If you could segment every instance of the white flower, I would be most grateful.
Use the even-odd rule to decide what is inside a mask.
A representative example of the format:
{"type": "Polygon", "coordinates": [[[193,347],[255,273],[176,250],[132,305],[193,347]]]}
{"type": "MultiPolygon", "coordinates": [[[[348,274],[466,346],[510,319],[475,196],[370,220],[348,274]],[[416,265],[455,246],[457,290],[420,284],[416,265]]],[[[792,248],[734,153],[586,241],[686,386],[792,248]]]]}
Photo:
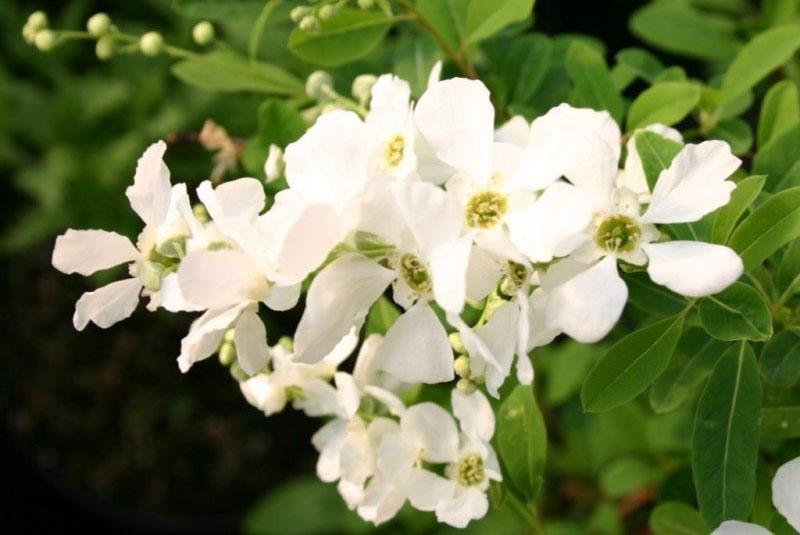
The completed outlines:
{"type": "Polygon", "coordinates": [[[761,526],[754,524],[736,520],[729,520],[720,524],[712,533],[712,535],[772,535],[771,531],[761,526]]]}
{"type": "Polygon", "coordinates": [[[76,329],[81,330],[91,321],[103,329],[130,316],[137,306],[140,293],[151,297],[150,310],[162,306],[170,311],[198,310],[193,304],[185,299],[178,286],[175,270],[186,252],[186,244],[198,224],[192,215],[186,190],[182,183],[171,187],[169,171],[163,161],[166,144],[161,140],[148,147],[138,162],[133,185],[127,189],[126,194],[132,207],[145,224],[135,247],[129,239],[114,232],[99,230],[70,230],[57,238],[52,259],[53,266],[65,273],[78,273],[87,276],[97,271],[107,269],[128,262],[131,278],[112,283],[92,292],[84,293],[77,303],[73,321],[76,329]]]}
{"type": "Polygon", "coordinates": [[[452,353],[445,330],[428,303],[433,298],[447,311],[460,311],[464,303],[466,263],[470,244],[460,236],[462,224],[457,208],[443,191],[430,184],[419,182],[391,183],[363,205],[356,228],[379,237],[391,250],[384,264],[359,254],[346,254],[335,260],[319,273],[309,288],[305,311],[295,335],[296,350],[300,361],[313,362],[326,352],[348,329],[361,324],[369,308],[391,283],[395,301],[408,310],[391,326],[375,357],[382,368],[403,382],[437,382],[453,380],[452,353]]]}
{"type": "Polygon", "coordinates": [[[800,531],[800,456],[780,467],[773,480],[772,489],[773,503],[780,514],[783,515],[788,522],[795,530],[800,531]]]}
{"type": "Polygon", "coordinates": [[[679,131],[661,124],[651,124],[644,128],[636,130],[626,144],[626,158],[624,164],[624,168],[618,172],[615,183],[618,188],[626,187],[638,195],[640,203],[647,203],[650,199],[650,190],[648,186],[643,165],[636,144],[637,134],[644,131],[656,133],[667,139],[683,144],[683,138],[679,131]]]}
{"type": "Polygon", "coordinates": [[[686,297],[701,297],[717,293],[732,284],[743,272],[742,261],[731,248],[714,244],[681,240],[657,242],[661,235],[654,224],[687,223],[694,222],[728,202],[735,184],[727,180],[740,164],[740,160],[731,154],[729,146],[722,141],[708,141],[697,145],[687,144],[660,175],[647,206],[642,213],[637,195],[626,187],[614,188],[618,150],[598,142],[596,151],[582,162],[582,166],[570,179],[594,204],[594,218],[582,236],[583,244],[567,259],[551,267],[542,278],[542,287],[549,287],[545,315],[548,329],[560,329],[580,342],[595,342],[607,334],[621,314],[627,298],[627,289],[617,270],[617,260],[645,266],[652,281],[686,297]]]}

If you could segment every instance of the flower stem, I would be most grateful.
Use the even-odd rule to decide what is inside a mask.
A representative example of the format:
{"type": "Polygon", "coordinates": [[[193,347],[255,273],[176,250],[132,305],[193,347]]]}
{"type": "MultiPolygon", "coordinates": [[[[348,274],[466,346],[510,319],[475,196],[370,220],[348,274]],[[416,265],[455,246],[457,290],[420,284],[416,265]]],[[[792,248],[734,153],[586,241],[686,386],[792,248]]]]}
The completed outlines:
{"type": "Polygon", "coordinates": [[[524,504],[513,492],[508,492],[506,498],[515,510],[525,521],[528,525],[530,534],[535,535],[545,535],[545,532],[535,508],[531,505],[524,504]]]}

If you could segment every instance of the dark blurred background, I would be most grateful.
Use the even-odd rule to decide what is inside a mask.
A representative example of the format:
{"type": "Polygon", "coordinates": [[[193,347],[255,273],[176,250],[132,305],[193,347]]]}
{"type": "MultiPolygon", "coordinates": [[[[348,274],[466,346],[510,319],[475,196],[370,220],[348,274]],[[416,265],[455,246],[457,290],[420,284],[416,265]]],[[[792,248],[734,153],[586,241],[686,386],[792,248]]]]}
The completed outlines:
{"type": "MultiPolygon", "coordinates": [[[[104,11],[131,34],[157,28],[172,42],[187,45],[192,23],[171,15],[169,0],[36,2],[3,0],[0,4],[0,238],[1,329],[0,404],[3,437],[0,441],[0,527],[7,533],[59,533],[75,528],[83,532],[148,533],[228,533],[238,531],[242,513],[266,492],[299,474],[313,474],[316,455],[309,440],[316,423],[291,411],[266,419],[242,400],[237,384],[213,359],[194,367],[188,375],[180,375],[175,364],[179,343],[192,317],[137,311],[132,318],[106,331],[92,326],[77,334],[70,323],[74,304],[81,293],[119,276],[115,272],[88,279],[60,274],[49,265],[54,236],[68,227],[113,229],[133,237],[140,228],[122,193],[132,178],[136,160],[147,143],[171,133],[198,131],[206,118],[213,118],[237,137],[255,132],[256,96],[211,94],[186,87],[170,76],[168,58],[146,59],[134,54],[99,62],[88,44],[72,43],[49,54],[38,53],[23,41],[20,32],[26,17],[37,8],[47,11],[53,27],[78,29],[93,12],[104,11]]],[[[610,54],[637,43],[627,30],[627,18],[642,1],[538,0],[535,29],[547,33],[587,33],[605,42],[610,54]]],[[[212,168],[211,155],[195,145],[172,145],[167,158],[175,177],[197,184],[212,168]]]]}

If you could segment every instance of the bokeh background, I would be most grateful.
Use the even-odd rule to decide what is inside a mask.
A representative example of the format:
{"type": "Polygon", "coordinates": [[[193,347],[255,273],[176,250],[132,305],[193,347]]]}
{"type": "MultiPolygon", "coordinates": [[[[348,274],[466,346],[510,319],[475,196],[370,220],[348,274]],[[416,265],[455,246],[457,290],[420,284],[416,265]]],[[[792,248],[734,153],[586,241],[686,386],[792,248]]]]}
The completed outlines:
{"type": "MultiPolygon", "coordinates": [[[[78,527],[82,532],[147,533],[230,533],[239,530],[246,512],[274,489],[292,489],[296,514],[319,515],[324,523],[327,504],[336,503],[335,491],[322,497],[305,491],[305,483],[313,474],[316,455],[309,441],[317,423],[290,410],[268,420],[242,400],[236,383],[213,360],[193,368],[189,375],[180,375],[175,363],[179,342],[191,322],[191,315],[150,314],[140,308],[131,319],[106,331],[92,326],[77,334],[70,323],[75,300],[104,276],[113,281],[115,272],[93,279],[62,275],[49,265],[54,237],[68,227],[107,228],[135,237],[138,224],[123,195],[142,149],[157,138],[173,137],[167,160],[174,177],[193,185],[206,178],[213,166],[212,155],[191,140],[209,117],[225,127],[234,138],[256,131],[255,111],[262,97],[244,94],[217,94],[188,87],[171,76],[169,58],[145,58],[134,53],[104,62],[97,61],[91,44],[75,42],[44,55],[23,42],[20,31],[29,12],[44,8],[54,27],[79,29],[93,12],[104,11],[130,34],[156,28],[171,42],[190,47],[191,20],[175,16],[169,0],[32,2],[17,0],[0,0],[0,293],[1,310],[0,409],[3,437],[0,441],[0,529],[7,533],[55,533],[78,527]]],[[[638,43],[627,30],[627,18],[642,1],[538,0],[534,30],[550,33],[580,32],[605,41],[609,54],[638,43]]],[[[276,29],[263,46],[267,57],[284,43],[289,29],[276,29]]],[[[297,318],[290,315],[270,329],[271,339],[290,331],[297,318]]],[[[229,41],[246,39],[249,27],[227,28],[229,41]]]]}

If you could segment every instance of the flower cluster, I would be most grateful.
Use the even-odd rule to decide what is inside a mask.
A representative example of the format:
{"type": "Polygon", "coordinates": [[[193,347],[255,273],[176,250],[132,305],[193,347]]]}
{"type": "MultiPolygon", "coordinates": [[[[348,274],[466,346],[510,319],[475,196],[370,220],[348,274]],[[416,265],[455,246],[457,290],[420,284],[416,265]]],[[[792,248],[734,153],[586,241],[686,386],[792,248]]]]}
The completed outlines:
{"type": "MultiPolygon", "coordinates": [[[[435,68],[426,92],[413,104],[408,83],[391,75],[379,76],[370,89],[368,111],[328,110],[284,153],[272,149],[265,171],[270,178],[283,173],[289,186],[268,202],[262,182],[252,178],[199,185],[194,209],[184,184],[171,185],[163,141],[149,147],[139,161],[127,198],[145,225],[135,244],[118,234],[101,230],[70,230],[57,239],[52,262],[61,272],[86,274],[127,263],[130,277],[85,294],[77,302],[73,324],[81,330],[90,322],[104,328],[133,314],[140,296],[149,297],[149,309],[202,312],[182,341],[178,363],[182,372],[216,353],[235,370],[245,399],[269,416],[290,404],[311,416],[329,419],[312,440],[319,453],[319,478],[336,482],[346,503],[376,525],[392,517],[405,502],[457,527],[486,514],[488,485],[502,477],[491,443],[495,416],[480,387],[496,398],[507,379],[530,385],[534,375],[529,353],[563,333],[583,343],[602,339],[619,319],[629,295],[619,269],[646,271],[653,282],[692,299],[720,292],[742,275],[742,261],[728,246],[669,238],[658,226],[694,222],[726,204],[735,185],[729,178],[741,163],[721,141],[685,145],[650,189],[633,138],[627,142],[622,170],[623,138],[609,113],[560,105],[531,122],[516,116],[497,129],[489,92],[480,81],[457,78],[441,81],[435,68]],[[336,369],[355,350],[369,309],[389,290],[403,312],[384,335],[364,339],[352,374],[336,369]],[[270,347],[259,306],[280,312],[296,306],[307,283],[304,312],[292,340],[270,347]],[[451,383],[459,376],[451,400],[452,414],[437,404],[403,402],[418,384],[451,383]],[[476,322],[466,311],[482,311],[476,322]]],[[[680,134],[659,124],[646,129],[680,142],[680,134]]]]}

